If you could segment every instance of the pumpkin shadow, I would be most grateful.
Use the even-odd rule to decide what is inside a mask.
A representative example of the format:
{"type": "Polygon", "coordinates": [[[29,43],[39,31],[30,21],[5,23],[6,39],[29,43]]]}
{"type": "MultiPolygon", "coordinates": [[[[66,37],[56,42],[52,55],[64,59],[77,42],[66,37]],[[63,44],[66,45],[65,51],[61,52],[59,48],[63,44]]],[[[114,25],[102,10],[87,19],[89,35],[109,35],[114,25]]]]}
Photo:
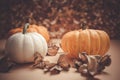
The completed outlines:
{"type": "Polygon", "coordinates": [[[93,76],[88,76],[87,75],[86,80],[100,80],[100,79],[93,76]]]}
{"type": "Polygon", "coordinates": [[[97,78],[94,76],[90,74],[81,74],[81,76],[85,77],[85,80],[99,80],[101,79],[97,78]]]}
{"type": "Polygon", "coordinates": [[[110,74],[106,72],[103,72],[99,73],[94,75],[94,76],[90,74],[85,75],[81,74],[81,75],[87,79],[84,80],[100,80],[100,79],[95,77],[95,75],[108,75],[110,74]]]}
{"type": "Polygon", "coordinates": [[[103,72],[100,74],[107,75],[111,75],[107,72],[103,72]]]}
{"type": "Polygon", "coordinates": [[[30,68],[33,63],[27,63],[23,64],[15,64],[15,65],[12,69],[11,71],[23,69],[27,68],[28,70],[30,68]]]}
{"type": "Polygon", "coordinates": [[[96,74],[97,75],[111,75],[107,72],[103,71],[103,72],[96,74]]]}

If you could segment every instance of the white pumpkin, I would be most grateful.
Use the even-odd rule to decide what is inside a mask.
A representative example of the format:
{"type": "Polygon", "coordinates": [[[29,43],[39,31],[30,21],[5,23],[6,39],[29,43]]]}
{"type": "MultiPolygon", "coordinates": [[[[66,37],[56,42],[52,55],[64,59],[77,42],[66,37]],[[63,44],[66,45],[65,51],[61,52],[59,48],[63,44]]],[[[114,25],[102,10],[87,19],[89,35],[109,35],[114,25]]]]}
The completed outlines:
{"type": "Polygon", "coordinates": [[[13,61],[17,63],[24,63],[33,62],[34,60],[34,53],[38,52],[39,53],[44,57],[46,55],[48,47],[47,48],[47,43],[43,36],[35,32],[33,32],[27,33],[26,30],[28,28],[28,24],[27,24],[24,29],[23,32],[24,33],[17,33],[13,35],[8,39],[6,43],[6,47],[5,47],[8,54],[13,61]]]}

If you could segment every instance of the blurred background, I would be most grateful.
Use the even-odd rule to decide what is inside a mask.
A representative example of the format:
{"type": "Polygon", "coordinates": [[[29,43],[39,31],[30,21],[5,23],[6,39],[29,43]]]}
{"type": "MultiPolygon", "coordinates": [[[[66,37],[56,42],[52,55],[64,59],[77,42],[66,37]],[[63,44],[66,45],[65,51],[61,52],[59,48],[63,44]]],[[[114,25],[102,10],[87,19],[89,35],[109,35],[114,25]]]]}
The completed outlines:
{"type": "Polygon", "coordinates": [[[81,24],[85,23],[87,27],[91,29],[97,29],[106,31],[109,35],[111,39],[119,39],[120,41],[120,0],[0,0],[0,39],[4,39],[7,34],[9,30],[14,28],[24,26],[24,24],[29,22],[31,24],[43,25],[43,26],[47,27],[47,28],[50,32],[51,37],[57,38],[61,38],[62,35],[66,32],[73,30],[79,29],[81,28],[81,24]]]}

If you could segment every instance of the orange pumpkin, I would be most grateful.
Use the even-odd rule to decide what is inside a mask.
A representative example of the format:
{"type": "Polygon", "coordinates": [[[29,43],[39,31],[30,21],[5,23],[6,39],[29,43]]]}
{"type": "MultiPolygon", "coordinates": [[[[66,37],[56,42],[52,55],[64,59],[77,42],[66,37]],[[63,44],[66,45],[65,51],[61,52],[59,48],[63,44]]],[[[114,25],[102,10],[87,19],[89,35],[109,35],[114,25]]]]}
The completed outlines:
{"type": "Polygon", "coordinates": [[[62,37],[61,44],[62,49],[67,53],[69,54],[67,55],[71,58],[76,58],[78,57],[78,53],[86,52],[88,55],[101,55],[101,56],[105,54],[108,50],[110,47],[110,41],[109,37],[106,32],[105,32],[101,30],[86,29],[84,30],[80,29],[80,30],[71,31],[67,33],[62,37]]]}
{"type": "MultiPolygon", "coordinates": [[[[33,25],[29,25],[29,29],[28,27],[27,32],[37,32],[43,36],[46,40],[47,42],[51,39],[50,38],[47,28],[46,28],[43,26],[38,26],[34,24],[33,25]]],[[[16,33],[21,32],[23,31],[23,27],[18,27],[20,28],[15,28],[10,30],[8,33],[8,37],[16,33]]]]}

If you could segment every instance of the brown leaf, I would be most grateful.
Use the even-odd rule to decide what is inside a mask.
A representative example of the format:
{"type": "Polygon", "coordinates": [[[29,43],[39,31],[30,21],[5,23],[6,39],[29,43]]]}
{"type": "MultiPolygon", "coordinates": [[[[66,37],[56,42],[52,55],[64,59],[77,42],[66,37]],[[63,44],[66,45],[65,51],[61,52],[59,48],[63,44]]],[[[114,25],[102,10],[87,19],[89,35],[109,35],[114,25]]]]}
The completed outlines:
{"type": "Polygon", "coordinates": [[[56,66],[56,64],[54,63],[50,63],[46,64],[46,65],[44,69],[44,71],[45,73],[50,71],[52,68],[56,66]]]}
{"type": "Polygon", "coordinates": [[[0,72],[8,72],[14,65],[15,64],[11,61],[10,60],[7,55],[6,55],[4,51],[1,53],[0,54],[0,72]]]}
{"type": "Polygon", "coordinates": [[[49,70],[55,66],[57,64],[53,63],[49,63],[48,65],[47,63],[45,68],[49,70]]]}
{"type": "Polygon", "coordinates": [[[54,68],[54,69],[50,71],[51,76],[52,75],[55,75],[61,73],[59,72],[61,71],[56,68],[54,68]]]}
{"type": "Polygon", "coordinates": [[[79,66],[78,71],[80,73],[87,73],[87,64],[82,64],[84,65],[79,66]]]}
{"type": "Polygon", "coordinates": [[[60,64],[61,68],[63,68],[63,70],[68,71],[70,67],[70,65],[65,63],[61,63],[63,64],[60,64]]]}
{"type": "Polygon", "coordinates": [[[98,62],[97,72],[95,73],[99,73],[102,72],[105,68],[106,66],[110,66],[111,62],[111,60],[110,55],[106,55],[102,57],[101,56],[101,60],[100,58],[98,62]]]}
{"type": "Polygon", "coordinates": [[[87,63],[87,56],[86,58],[87,53],[85,52],[81,52],[83,53],[79,53],[79,58],[83,63],[87,63]]]}
{"type": "Polygon", "coordinates": [[[58,65],[62,68],[64,69],[62,70],[68,71],[70,67],[70,64],[68,63],[66,55],[60,55],[60,56],[57,63],[58,63],[58,65]]]}
{"type": "Polygon", "coordinates": [[[33,66],[36,68],[44,69],[46,65],[45,64],[44,62],[41,62],[33,66]]]}
{"type": "Polygon", "coordinates": [[[55,56],[57,54],[59,47],[55,45],[52,45],[48,47],[48,55],[51,56],[55,56]]]}
{"type": "Polygon", "coordinates": [[[33,66],[37,65],[38,64],[43,61],[43,58],[40,53],[36,52],[34,55],[34,65],[33,66]]]}
{"type": "Polygon", "coordinates": [[[67,56],[64,54],[60,55],[60,56],[57,62],[58,64],[64,62],[68,63],[66,62],[69,62],[67,60],[67,56]]]}
{"type": "Polygon", "coordinates": [[[5,62],[6,61],[8,57],[5,55],[0,55],[0,64],[5,62]]]}
{"type": "Polygon", "coordinates": [[[109,66],[111,64],[111,60],[110,55],[106,55],[104,56],[100,59],[100,63],[105,66],[109,66]]]}
{"type": "Polygon", "coordinates": [[[11,70],[15,64],[12,62],[5,62],[4,64],[0,64],[0,72],[7,72],[11,70]]]}
{"type": "Polygon", "coordinates": [[[75,60],[74,63],[74,67],[78,69],[83,63],[81,61],[77,60],[75,60]]]}
{"type": "Polygon", "coordinates": [[[47,65],[51,63],[48,61],[42,61],[47,65]]]}

